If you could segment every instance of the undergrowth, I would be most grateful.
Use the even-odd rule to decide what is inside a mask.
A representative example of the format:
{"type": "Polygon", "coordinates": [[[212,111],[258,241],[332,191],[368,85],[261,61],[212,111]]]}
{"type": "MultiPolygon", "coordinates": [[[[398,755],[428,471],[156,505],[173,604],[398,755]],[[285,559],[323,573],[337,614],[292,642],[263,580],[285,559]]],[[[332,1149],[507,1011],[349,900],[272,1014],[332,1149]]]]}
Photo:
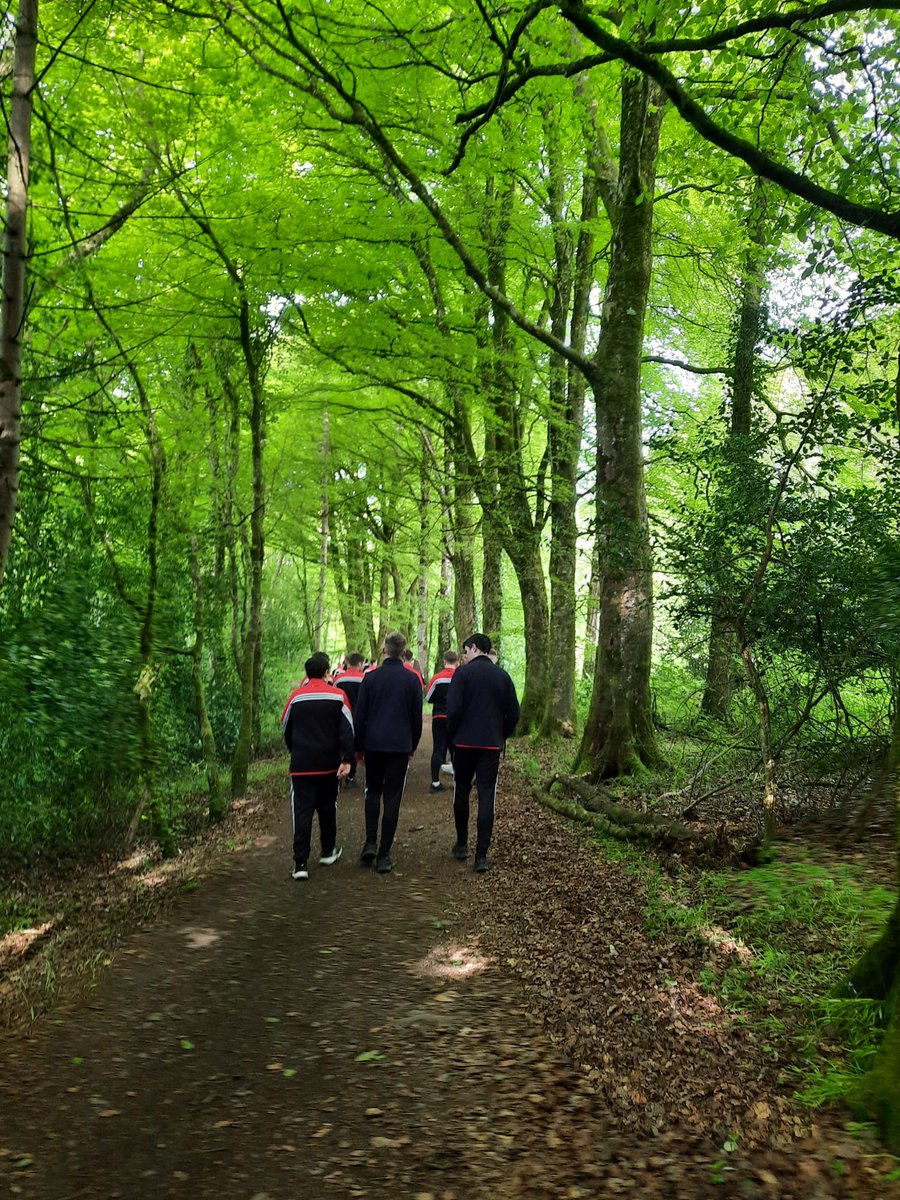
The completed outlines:
{"type": "MultiPolygon", "coordinates": [[[[799,1101],[814,1107],[843,1098],[871,1063],[883,1031],[881,1006],[870,1001],[835,999],[831,994],[883,927],[895,902],[888,888],[859,882],[847,864],[780,860],[740,873],[716,871],[677,881],[665,875],[657,865],[631,850],[625,856],[641,875],[646,889],[645,917],[649,933],[668,932],[703,941],[711,952],[699,982],[730,1010],[735,1020],[752,1022],[766,1037],[766,1050],[782,1065],[783,1079],[793,1087],[799,1101]]],[[[622,847],[616,843],[603,849],[622,859],[622,847]]]]}

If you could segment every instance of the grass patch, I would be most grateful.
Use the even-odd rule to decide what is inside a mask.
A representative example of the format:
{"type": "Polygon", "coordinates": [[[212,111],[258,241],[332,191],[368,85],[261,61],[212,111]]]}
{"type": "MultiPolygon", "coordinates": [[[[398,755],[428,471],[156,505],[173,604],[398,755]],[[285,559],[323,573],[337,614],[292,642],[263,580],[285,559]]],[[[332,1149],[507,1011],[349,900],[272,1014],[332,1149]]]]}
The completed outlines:
{"type": "Polygon", "coordinates": [[[42,924],[50,918],[38,898],[31,898],[19,893],[3,889],[0,893],[0,938],[10,933],[34,928],[42,924]]]}

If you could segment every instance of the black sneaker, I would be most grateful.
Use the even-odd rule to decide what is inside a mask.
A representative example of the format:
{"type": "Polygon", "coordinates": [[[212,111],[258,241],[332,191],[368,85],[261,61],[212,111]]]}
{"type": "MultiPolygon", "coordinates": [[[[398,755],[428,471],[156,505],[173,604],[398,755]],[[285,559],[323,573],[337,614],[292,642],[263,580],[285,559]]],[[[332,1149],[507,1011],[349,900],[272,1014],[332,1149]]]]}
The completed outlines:
{"type": "Polygon", "coordinates": [[[377,873],[386,874],[391,873],[394,865],[390,854],[378,855],[376,863],[376,869],[377,873]]]}
{"type": "Polygon", "coordinates": [[[474,864],[474,872],[480,874],[486,873],[489,870],[487,857],[486,853],[476,853],[474,864]]]}
{"type": "Polygon", "coordinates": [[[295,880],[308,880],[309,874],[307,864],[304,862],[295,861],[292,872],[292,878],[295,880]]]}
{"type": "Polygon", "coordinates": [[[443,784],[439,781],[433,781],[430,786],[430,791],[433,793],[442,792],[447,789],[445,789],[443,784]]]}
{"type": "Polygon", "coordinates": [[[452,857],[456,860],[462,862],[466,861],[468,856],[468,848],[467,844],[457,842],[452,849],[452,857]]]}
{"type": "Polygon", "coordinates": [[[365,866],[369,866],[375,861],[377,853],[377,848],[375,844],[367,842],[364,847],[360,855],[360,863],[365,866]]]}

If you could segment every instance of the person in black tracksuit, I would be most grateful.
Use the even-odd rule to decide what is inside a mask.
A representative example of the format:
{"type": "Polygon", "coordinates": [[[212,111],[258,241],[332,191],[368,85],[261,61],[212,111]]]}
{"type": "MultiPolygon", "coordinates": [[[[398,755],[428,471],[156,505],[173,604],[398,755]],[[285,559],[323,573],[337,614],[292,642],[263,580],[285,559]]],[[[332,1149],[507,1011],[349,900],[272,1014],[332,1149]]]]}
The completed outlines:
{"type": "Polygon", "coordinates": [[[417,676],[404,668],[401,656],[406,645],[406,638],[400,633],[391,633],[385,638],[383,650],[385,657],[381,667],[365,675],[359,689],[354,716],[356,750],[358,757],[364,754],[366,771],[365,808],[366,838],[359,860],[366,866],[375,861],[378,873],[389,873],[393,868],[391,853],[410,759],[420,740],[422,729],[422,688],[417,676]],[[381,817],[381,838],[378,842],[379,817],[381,817]]]}
{"type": "Polygon", "coordinates": [[[429,682],[424,699],[432,705],[432,727],[433,749],[430,765],[431,771],[431,792],[439,792],[445,790],[440,780],[440,769],[446,758],[447,744],[446,698],[451,679],[458,663],[458,655],[452,651],[447,651],[443,658],[443,669],[435,674],[429,682]]]}
{"type": "Polygon", "coordinates": [[[465,861],[468,856],[469,794],[473,778],[476,782],[478,802],[477,834],[474,870],[483,874],[488,868],[487,856],[493,829],[496,788],[501,754],[506,740],[513,734],[519,718],[520,709],[514,685],[508,674],[488,657],[491,647],[491,640],[483,633],[475,633],[463,643],[463,663],[454,674],[447,693],[447,726],[449,742],[453,749],[454,779],[454,814],[457,838],[452,853],[457,860],[465,861]]]}
{"type": "Polygon", "coordinates": [[[282,714],[282,729],[285,742],[291,752],[290,768],[293,824],[293,879],[307,880],[313,813],[318,813],[321,845],[320,863],[330,867],[342,856],[337,843],[336,806],[339,780],[348,774],[354,758],[353,722],[346,694],[325,680],[329,665],[327,656],[317,652],[305,662],[306,679],[289,697],[282,714]]]}
{"type": "MultiPolygon", "coordinates": [[[[334,685],[344,691],[349,703],[351,713],[355,710],[360,686],[362,682],[365,662],[363,655],[356,653],[351,653],[346,656],[345,665],[335,673],[333,681],[334,685]]],[[[357,762],[355,756],[350,771],[345,780],[345,786],[349,788],[356,788],[356,782],[357,762]]]]}

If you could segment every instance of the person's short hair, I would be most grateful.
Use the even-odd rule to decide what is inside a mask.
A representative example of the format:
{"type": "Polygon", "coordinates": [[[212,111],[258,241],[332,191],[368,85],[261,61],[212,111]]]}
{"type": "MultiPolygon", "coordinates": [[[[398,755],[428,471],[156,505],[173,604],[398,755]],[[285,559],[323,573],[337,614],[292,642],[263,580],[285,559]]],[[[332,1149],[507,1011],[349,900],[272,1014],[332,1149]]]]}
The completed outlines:
{"type": "Polygon", "coordinates": [[[401,632],[393,632],[386,635],[384,639],[384,650],[387,657],[394,658],[400,658],[403,654],[407,645],[406,637],[401,632]]]}
{"type": "Polygon", "coordinates": [[[443,662],[448,665],[458,663],[459,658],[458,653],[452,650],[447,650],[443,656],[443,662]]]}
{"type": "Polygon", "coordinates": [[[329,667],[329,660],[327,655],[323,652],[316,652],[307,659],[305,663],[305,671],[308,678],[324,678],[328,671],[329,667]]]}
{"type": "Polygon", "coordinates": [[[485,633],[476,632],[471,635],[464,641],[463,646],[464,649],[468,647],[473,646],[484,654],[488,654],[492,647],[491,639],[485,633]]]}
{"type": "Polygon", "coordinates": [[[348,667],[358,667],[364,664],[365,660],[363,655],[359,653],[351,653],[347,655],[346,660],[348,667]]]}

